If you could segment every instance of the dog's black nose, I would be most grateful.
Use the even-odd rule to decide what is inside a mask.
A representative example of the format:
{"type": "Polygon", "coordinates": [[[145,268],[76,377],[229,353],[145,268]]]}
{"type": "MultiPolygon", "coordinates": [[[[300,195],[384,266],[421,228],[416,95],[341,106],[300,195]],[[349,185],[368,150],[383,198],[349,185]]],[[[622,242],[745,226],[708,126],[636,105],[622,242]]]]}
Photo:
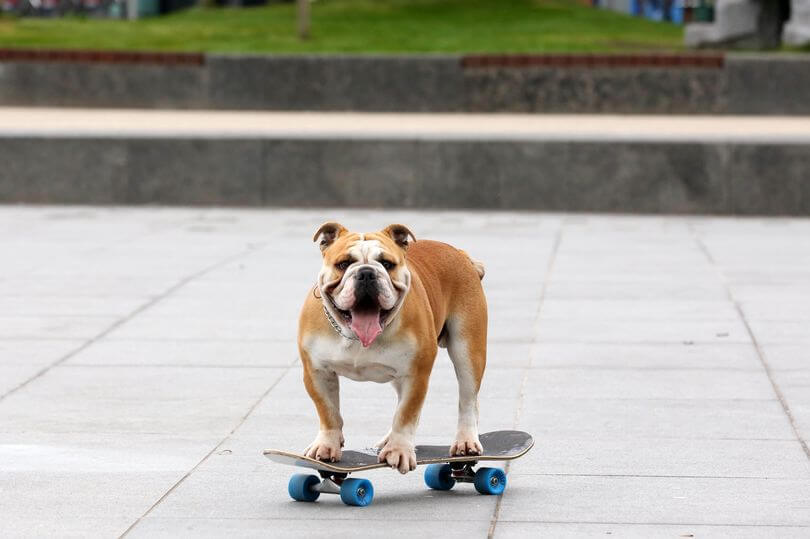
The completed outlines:
{"type": "Polygon", "coordinates": [[[356,277],[358,281],[371,281],[376,280],[377,276],[375,270],[370,268],[362,268],[357,271],[357,277],[356,277]]]}

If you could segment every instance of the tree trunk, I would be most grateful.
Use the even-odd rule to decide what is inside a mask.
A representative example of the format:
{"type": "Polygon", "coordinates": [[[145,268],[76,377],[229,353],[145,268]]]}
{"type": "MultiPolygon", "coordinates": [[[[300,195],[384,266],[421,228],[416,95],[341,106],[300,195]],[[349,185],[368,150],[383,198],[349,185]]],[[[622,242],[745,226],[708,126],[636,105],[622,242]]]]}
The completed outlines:
{"type": "Polygon", "coordinates": [[[304,41],[310,38],[310,0],[297,0],[297,18],[298,36],[300,40],[304,41]]]}

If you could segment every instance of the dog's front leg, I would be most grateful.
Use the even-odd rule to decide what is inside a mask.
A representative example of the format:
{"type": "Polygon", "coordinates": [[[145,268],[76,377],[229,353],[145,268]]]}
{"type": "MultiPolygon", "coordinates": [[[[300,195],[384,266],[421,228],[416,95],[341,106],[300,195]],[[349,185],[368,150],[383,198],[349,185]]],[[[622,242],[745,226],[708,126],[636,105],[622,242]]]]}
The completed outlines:
{"type": "Polygon", "coordinates": [[[340,414],[339,401],[339,385],[338,376],[332,371],[312,368],[307,354],[301,350],[302,363],[304,367],[304,381],[306,389],[314,403],[319,417],[319,432],[315,439],[305,451],[306,456],[321,460],[338,461],[341,456],[341,451],[344,441],[342,431],[343,421],[340,414]]]}
{"type": "Polygon", "coordinates": [[[394,383],[399,399],[391,430],[384,440],[384,444],[379,454],[379,461],[385,463],[404,474],[416,468],[416,458],[414,440],[417,425],[428,386],[428,373],[398,378],[394,383]]]}

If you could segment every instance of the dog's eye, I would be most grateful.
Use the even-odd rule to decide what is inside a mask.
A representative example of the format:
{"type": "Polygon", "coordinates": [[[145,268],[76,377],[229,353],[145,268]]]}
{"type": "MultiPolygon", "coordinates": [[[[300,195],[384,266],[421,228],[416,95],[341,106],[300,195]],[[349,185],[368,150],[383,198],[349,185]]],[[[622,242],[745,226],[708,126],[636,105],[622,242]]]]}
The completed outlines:
{"type": "Polygon", "coordinates": [[[349,260],[345,260],[335,265],[339,270],[344,271],[351,265],[351,261],[349,260]]]}
{"type": "Polygon", "coordinates": [[[381,264],[386,270],[390,270],[395,267],[395,264],[387,260],[383,260],[382,259],[381,264]]]}

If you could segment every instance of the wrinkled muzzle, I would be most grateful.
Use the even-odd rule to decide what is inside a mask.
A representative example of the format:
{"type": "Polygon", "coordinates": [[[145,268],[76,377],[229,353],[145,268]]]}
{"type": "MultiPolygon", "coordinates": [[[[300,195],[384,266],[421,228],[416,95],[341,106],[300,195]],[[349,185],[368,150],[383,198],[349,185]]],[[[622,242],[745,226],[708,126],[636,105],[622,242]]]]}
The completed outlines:
{"type": "Polygon", "coordinates": [[[364,347],[369,347],[382,332],[385,323],[397,303],[399,293],[387,273],[379,271],[373,267],[367,266],[362,266],[347,273],[332,294],[333,301],[340,314],[360,341],[364,347]]]}

